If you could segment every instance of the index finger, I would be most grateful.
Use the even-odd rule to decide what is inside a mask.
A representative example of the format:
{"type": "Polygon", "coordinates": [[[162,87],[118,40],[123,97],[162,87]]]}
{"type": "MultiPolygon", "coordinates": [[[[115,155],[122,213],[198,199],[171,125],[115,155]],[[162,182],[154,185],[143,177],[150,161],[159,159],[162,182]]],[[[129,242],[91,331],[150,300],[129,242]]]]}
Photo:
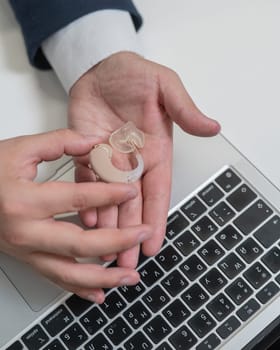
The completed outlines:
{"type": "Polygon", "coordinates": [[[75,156],[81,156],[86,154],[90,151],[93,146],[93,140],[85,137],[69,129],[59,129],[56,130],[39,134],[30,135],[17,138],[18,143],[18,147],[17,152],[22,155],[23,152],[27,154],[35,160],[37,164],[42,161],[47,161],[54,160],[60,158],[64,154],[75,156]]]}
{"type": "Polygon", "coordinates": [[[137,194],[137,190],[133,185],[123,184],[110,184],[99,182],[86,182],[82,183],[66,182],[53,181],[40,184],[37,185],[37,190],[33,191],[32,202],[41,204],[35,208],[35,209],[40,217],[53,216],[58,214],[81,211],[89,208],[106,206],[113,204],[119,204],[127,200],[134,198],[137,194]]]}
{"type": "Polygon", "coordinates": [[[171,162],[168,158],[167,161],[161,163],[150,171],[145,174],[143,181],[143,223],[147,224],[153,227],[153,234],[152,238],[147,240],[142,243],[142,250],[145,255],[150,256],[157,254],[161,247],[165,235],[167,216],[170,201],[171,181],[171,162]]]}

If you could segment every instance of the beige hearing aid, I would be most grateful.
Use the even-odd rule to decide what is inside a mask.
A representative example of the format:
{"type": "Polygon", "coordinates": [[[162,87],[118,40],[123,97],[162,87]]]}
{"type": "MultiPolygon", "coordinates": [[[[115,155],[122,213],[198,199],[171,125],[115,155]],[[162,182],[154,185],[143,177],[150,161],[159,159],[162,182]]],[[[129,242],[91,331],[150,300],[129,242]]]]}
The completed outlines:
{"type": "Polygon", "coordinates": [[[144,168],[144,162],[142,157],[138,150],[139,148],[143,148],[145,140],[144,133],[140,130],[131,122],[127,122],[126,124],[112,133],[109,139],[110,144],[99,144],[94,147],[90,153],[90,166],[98,177],[105,182],[117,182],[128,183],[137,181],[142,175],[144,168]],[[112,156],[113,148],[122,153],[134,153],[137,161],[137,167],[129,171],[124,171],[116,167],[112,163],[112,156]]]}

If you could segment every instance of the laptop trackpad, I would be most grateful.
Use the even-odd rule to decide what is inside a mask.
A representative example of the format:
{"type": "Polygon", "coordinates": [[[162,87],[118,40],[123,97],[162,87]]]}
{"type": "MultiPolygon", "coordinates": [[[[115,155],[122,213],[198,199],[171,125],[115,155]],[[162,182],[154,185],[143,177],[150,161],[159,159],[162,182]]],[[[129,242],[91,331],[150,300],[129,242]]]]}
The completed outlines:
{"type": "Polygon", "coordinates": [[[4,254],[0,253],[0,267],[11,282],[32,310],[37,312],[47,305],[60,294],[64,291],[53,284],[43,277],[42,277],[37,273],[32,268],[25,264],[20,262],[15,259],[4,254]]]}

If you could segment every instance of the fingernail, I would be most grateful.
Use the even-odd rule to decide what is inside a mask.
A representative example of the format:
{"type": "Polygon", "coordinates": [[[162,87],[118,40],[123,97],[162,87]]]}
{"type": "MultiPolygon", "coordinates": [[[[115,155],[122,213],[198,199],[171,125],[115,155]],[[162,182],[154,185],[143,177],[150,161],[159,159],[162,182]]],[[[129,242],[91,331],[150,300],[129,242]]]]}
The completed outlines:
{"type": "Polygon", "coordinates": [[[136,188],[133,186],[132,188],[132,185],[127,193],[127,198],[130,199],[135,198],[138,192],[136,188]]]}
{"type": "Polygon", "coordinates": [[[93,294],[89,295],[87,297],[88,300],[94,303],[96,302],[96,296],[93,294]]]}
{"type": "Polygon", "coordinates": [[[128,276],[121,278],[121,279],[119,283],[120,286],[133,285],[137,284],[138,282],[135,277],[129,276],[128,276]]]}
{"type": "Polygon", "coordinates": [[[151,234],[149,231],[143,231],[145,232],[141,232],[138,237],[138,242],[140,243],[150,238],[151,234]]]}

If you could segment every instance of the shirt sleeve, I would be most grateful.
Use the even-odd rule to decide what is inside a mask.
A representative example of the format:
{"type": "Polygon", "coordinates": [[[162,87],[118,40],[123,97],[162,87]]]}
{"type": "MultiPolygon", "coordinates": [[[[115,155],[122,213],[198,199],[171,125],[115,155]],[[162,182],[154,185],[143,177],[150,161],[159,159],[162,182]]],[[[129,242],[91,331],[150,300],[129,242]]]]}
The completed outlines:
{"type": "Polygon", "coordinates": [[[62,29],[61,29],[42,42],[43,53],[55,71],[64,88],[68,92],[74,83],[87,71],[96,64],[112,54],[122,51],[129,51],[142,54],[140,45],[132,18],[127,11],[115,10],[102,10],[84,16],[74,21],[62,29]]]}
{"type": "Polygon", "coordinates": [[[35,66],[41,69],[49,69],[50,65],[43,53],[41,47],[42,42],[61,29],[65,27],[74,21],[88,14],[107,9],[127,11],[130,15],[136,30],[141,26],[142,18],[131,0],[9,0],[18,21],[22,30],[30,62],[35,66]]]}

